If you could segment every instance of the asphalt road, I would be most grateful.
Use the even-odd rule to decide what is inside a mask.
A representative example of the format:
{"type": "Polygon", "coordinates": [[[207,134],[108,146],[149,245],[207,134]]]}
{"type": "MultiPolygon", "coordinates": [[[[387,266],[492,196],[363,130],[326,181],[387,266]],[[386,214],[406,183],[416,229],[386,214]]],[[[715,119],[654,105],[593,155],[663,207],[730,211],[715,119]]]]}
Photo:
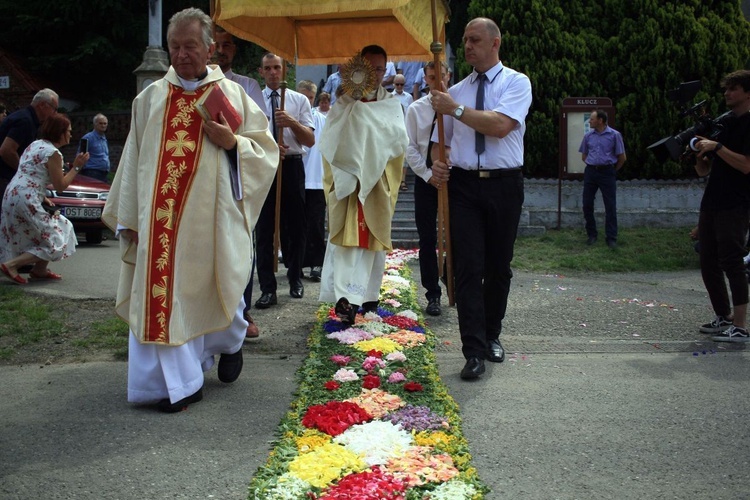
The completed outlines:
{"type": "MultiPolygon", "coordinates": [[[[457,377],[463,364],[454,308],[444,308],[444,315],[428,320],[439,341],[437,356],[441,377],[462,409],[463,425],[480,477],[494,490],[487,498],[562,499],[653,498],[750,499],[750,432],[747,425],[750,358],[742,347],[713,344],[696,329],[712,315],[697,270],[689,272],[575,276],[516,273],[503,338],[509,354],[504,364],[491,364],[482,379],[468,384],[457,377]]],[[[165,415],[125,402],[127,363],[85,363],[62,365],[0,367],[0,498],[17,499],[247,498],[247,486],[255,469],[265,461],[274,432],[293,397],[295,372],[305,355],[304,340],[317,307],[317,284],[307,282],[303,300],[289,298],[283,271],[279,275],[279,306],[254,313],[262,337],[245,345],[245,369],[239,380],[230,386],[219,383],[214,370],[207,375],[204,401],[179,414],[165,415]]],[[[81,246],[73,258],[51,266],[66,277],[62,282],[29,288],[36,293],[64,294],[76,299],[114,297],[117,278],[117,242],[108,240],[98,247],[81,246]]]]}

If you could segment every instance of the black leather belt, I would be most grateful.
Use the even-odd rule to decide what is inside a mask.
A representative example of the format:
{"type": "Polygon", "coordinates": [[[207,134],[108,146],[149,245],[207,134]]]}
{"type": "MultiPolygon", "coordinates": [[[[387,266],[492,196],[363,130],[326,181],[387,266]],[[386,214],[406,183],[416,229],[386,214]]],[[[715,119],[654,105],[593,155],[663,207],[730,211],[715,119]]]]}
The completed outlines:
{"type": "Polygon", "coordinates": [[[302,155],[300,154],[286,154],[284,157],[285,160],[293,160],[302,159],[302,155]]]}
{"type": "Polygon", "coordinates": [[[465,174],[472,177],[483,179],[489,178],[510,177],[514,177],[522,175],[522,168],[481,169],[475,169],[469,170],[456,167],[456,168],[451,169],[451,174],[458,172],[461,174],[465,174]]]}
{"type": "Polygon", "coordinates": [[[607,169],[612,168],[616,165],[614,164],[609,164],[595,165],[587,164],[587,167],[591,167],[598,171],[607,169]]]}

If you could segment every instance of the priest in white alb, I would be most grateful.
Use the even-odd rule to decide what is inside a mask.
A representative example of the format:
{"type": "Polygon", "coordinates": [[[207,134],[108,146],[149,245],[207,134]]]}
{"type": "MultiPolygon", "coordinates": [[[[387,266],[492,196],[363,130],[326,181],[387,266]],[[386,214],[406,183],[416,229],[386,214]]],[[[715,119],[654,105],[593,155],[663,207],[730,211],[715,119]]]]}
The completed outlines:
{"type": "Polygon", "coordinates": [[[206,66],[214,49],[211,19],[199,9],[189,8],[175,14],[168,24],[167,39],[171,65],[165,77],[144,89],[133,101],[131,127],[103,215],[104,223],[119,233],[122,264],[115,312],[129,324],[128,402],[153,403],[164,412],[178,412],[203,398],[204,371],[210,369],[219,354],[218,379],[227,383],[235,381],[242,370],[242,347],[247,324],[242,314],[244,306],[242,295],[251,273],[252,230],[275,174],[279,154],[265,115],[239,85],[225,78],[218,66],[206,66]],[[220,87],[242,120],[237,130],[231,130],[222,114],[217,121],[203,121],[195,108],[195,100],[215,86],[220,87]]]}
{"type": "Polygon", "coordinates": [[[341,95],[328,114],[320,145],[324,166],[324,187],[328,208],[329,236],[322,274],[320,300],[324,302],[336,302],[335,312],[343,322],[354,323],[360,304],[365,312],[376,310],[385,266],[386,252],[392,249],[391,224],[402,178],[403,160],[408,142],[401,103],[381,86],[387,61],[385,49],[372,44],[362,49],[361,54],[342,69],[342,84],[345,94],[341,95]]]}

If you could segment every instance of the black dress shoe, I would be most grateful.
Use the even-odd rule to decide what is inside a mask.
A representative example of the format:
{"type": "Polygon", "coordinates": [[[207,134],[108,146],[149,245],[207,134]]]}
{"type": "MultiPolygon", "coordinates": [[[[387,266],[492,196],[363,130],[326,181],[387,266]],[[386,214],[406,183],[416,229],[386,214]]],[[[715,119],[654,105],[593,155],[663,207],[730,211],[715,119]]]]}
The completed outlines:
{"type": "Polygon", "coordinates": [[[377,312],[378,304],[379,306],[379,301],[367,301],[369,302],[364,302],[362,305],[363,313],[365,314],[369,312],[377,312]]]}
{"type": "Polygon", "coordinates": [[[255,307],[259,309],[264,309],[277,304],[277,297],[275,293],[271,292],[264,292],[256,302],[255,307]]]}
{"type": "Polygon", "coordinates": [[[242,371],[243,363],[242,349],[240,348],[236,353],[230,354],[221,354],[218,366],[218,376],[219,380],[225,383],[230,383],[236,381],[242,371]]]}
{"type": "Polygon", "coordinates": [[[428,300],[428,304],[426,308],[425,307],[425,312],[429,315],[433,316],[437,316],[441,315],[441,311],[440,298],[433,298],[428,300]]]}
{"type": "Polygon", "coordinates": [[[299,299],[303,298],[304,292],[304,287],[300,280],[296,282],[290,283],[290,293],[290,297],[299,299]]]}
{"type": "Polygon", "coordinates": [[[485,367],[484,360],[477,357],[470,357],[467,361],[463,369],[461,370],[460,377],[465,380],[470,380],[475,379],[485,372],[485,367]]]}
{"type": "Polygon", "coordinates": [[[499,339],[496,339],[489,341],[488,358],[487,356],[488,361],[499,363],[504,361],[505,355],[505,351],[499,339]]]}
{"type": "Polygon", "coordinates": [[[589,246],[594,245],[597,241],[597,237],[595,236],[591,236],[587,238],[586,244],[589,246]]]}
{"type": "Polygon", "coordinates": [[[322,267],[320,266],[314,266],[311,268],[310,275],[310,279],[314,281],[320,282],[321,281],[322,273],[322,267]]]}
{"type": "Polygon", "coordinates": [[[617,248],[617,244],[615,240],[608,240],[607,242],[607,246],[611,249],[615,249],[617,248]]]}
{"type": "Polygon", "coordinates": [[[157,404],[157,410],[167,413],[175,413],[187,409],[188,405],[201,401],[203,396],[202,388],[193,394],[174,403],[171,403],[169,398],[160,400],[157,404]]]}

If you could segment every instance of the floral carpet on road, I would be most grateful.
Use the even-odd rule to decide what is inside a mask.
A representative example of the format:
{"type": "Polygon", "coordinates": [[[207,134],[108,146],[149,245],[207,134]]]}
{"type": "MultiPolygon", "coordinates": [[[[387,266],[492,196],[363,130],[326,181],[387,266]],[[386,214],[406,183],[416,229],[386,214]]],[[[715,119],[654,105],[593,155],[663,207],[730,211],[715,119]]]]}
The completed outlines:
{"type": "Polygon", "coordinates": [[[406,262],[416,256],[416,251],[397,250],[388,255],[377,313],[358,314],[354,326],[339,322],[329,303],[318,310],[318,320],[308,339],[309,354],[298,372],[299,388],[290,409],[277,430],[277,439],[265,465],[259,468],[250,484],[250,498],[260,500],[344,500],[440,500],[483,499],[488,489],[479,480],[460,427],[459,409],[439,377],[434,353],[435,337],[425,327],[416,299],[416,288],[406,262]]]}

